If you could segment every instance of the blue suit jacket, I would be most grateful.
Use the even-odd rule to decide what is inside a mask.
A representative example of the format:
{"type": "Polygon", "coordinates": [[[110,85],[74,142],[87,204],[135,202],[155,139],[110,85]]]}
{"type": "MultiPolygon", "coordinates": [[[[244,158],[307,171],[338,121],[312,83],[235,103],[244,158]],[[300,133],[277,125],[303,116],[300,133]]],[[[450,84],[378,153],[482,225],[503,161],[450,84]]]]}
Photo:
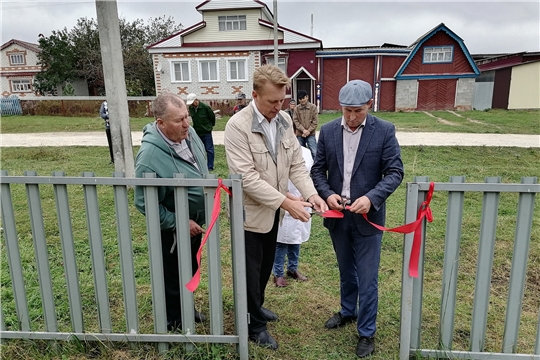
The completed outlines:
{"type": "MultiPolygon", "coordinates": [[[[399,145],[395,133],[395,126],[391,123],[368,114],[357,151],[351,179],[351,196],[352,202],[365,194],[373,203],[367,217],[373,222],[384,226],[385,219],[385,201],[396,189],[402,181],[404,174],[399,145]]],[[[322,126],[319,135],[316,157],[311,170],[311,175],[315,186],[320,196],[325,200],[334,193],[340,195],[342,190],[344,169],[343,141],[341,121],[341,117],[322,126]]],[[[365,221],[362,215],[355,215],[355,221],[361,234],[370,235],[381,232],[365,221]]],[[[331,230],[340,219],[324,219],[324,226],[331,230]]]]}

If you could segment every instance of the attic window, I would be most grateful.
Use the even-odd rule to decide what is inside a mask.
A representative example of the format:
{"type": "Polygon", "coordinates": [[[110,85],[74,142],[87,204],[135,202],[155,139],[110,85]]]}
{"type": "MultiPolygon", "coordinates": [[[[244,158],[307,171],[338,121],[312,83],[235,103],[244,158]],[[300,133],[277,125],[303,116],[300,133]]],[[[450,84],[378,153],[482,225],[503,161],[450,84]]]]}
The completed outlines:
{"type": "Polygon", "coordinates": [[[453,60],[453,46],[444,46],[442,47],[425,47],[424,50],[423,63],[451,63],[453,60]]]}
{"type": "Polygon", "coordinates": [[[246,30],[246,15],[236,15],[234,16],[218,16],[219,27],[219,31],[229,31],[242,30],[246,30]]]}
{"type": "Polygon", "coordinates": [[[17,52],[9,54],[10,65],[12,66],[17,65],[24,65],[26,64],[25,57],[25,53],[23,52],[17,52]]]}

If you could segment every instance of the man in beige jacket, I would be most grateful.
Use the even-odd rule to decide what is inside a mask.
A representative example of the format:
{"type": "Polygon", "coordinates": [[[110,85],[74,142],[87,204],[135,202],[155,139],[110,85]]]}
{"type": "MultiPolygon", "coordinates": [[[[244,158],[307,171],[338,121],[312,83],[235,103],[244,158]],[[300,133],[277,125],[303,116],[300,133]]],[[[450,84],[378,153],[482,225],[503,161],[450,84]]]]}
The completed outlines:
{"type": "Polygon", "coordinates": [[[249,339],[260,345],[278,349],[277,341],[267,332],[267,321],[277,320],[277,315],[268,309],[263,308],[265,288],[272,270],[275,253],[278,225],[284,213],[281,209],[288,211],[294,218],[306,222],[311,218],[305,207],[313,207],[318,211],[326,211],[328,207],[324,200],[317,194],[305,165],[299,143],[294,134],[290,117],[281,109],[291,80],[277,67],[272,65],[265,65],[256,69],[253,76],[253,84],[252,101],[247,108],[231,117],[226,126],[224,140],[229,173],[242,175],[243,191],[246,261],[247,272],[246,276],[248,311],[250,316],[249,329],[249,339]],[[286,197],[289,178],[307,201],[294,201],[286,197]]]}

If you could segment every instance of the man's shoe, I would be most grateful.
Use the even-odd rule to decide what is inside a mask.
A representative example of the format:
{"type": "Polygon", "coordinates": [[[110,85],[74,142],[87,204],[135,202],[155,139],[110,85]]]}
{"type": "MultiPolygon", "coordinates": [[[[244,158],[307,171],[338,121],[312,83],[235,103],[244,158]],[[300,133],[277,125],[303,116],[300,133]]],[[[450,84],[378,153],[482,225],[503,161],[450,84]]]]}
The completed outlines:
{"type": "Polygon", "coordinates": [[[287,274],[288,276],[300,281],[307,281],[308,279],[307,277],[303,275],[297,270],[293,271],[289,271],[288,269],[287,274]]]}
{"type": "Polygon", "coordinates": [[[359,358],[363,358],[371,355],[374,351],[374,338],[372,337],[365,337],[361,336],[358,342],[356,350],[356,354],[359,358]]]}
{"type": "Polygon", "coordinates": [[[181,322],[168,322],[167,325],[167,330],[171,332],[181,331],[181,322]]]}
{"type": "Polygon", "coordinates": [[[194,315],[196,324],[197,323],[201,323],[205,321],[206,319],[205,315],[201,313],[196,310],[195,311],[195,315],[194,315]]]}
{"type": "Polygon", "coordinates": [[[261,307],[261,312],[266,319],[266,320],[271,322],[274,321],[278,320],[278,315],[273,312],[267,308],[261,307]]]}
{"type": "Polygon", "coordinates": [[[351,322],[355,321],[357,318],[356,316],[344,316],[339,312],[338,312],[332,316],[325,324],[326,329],[333,329],[351,322]]]}
{"type": "Polygon", "coordinates": [[[274,277],[274,282],[277,288],[278,287],[286,287],[287,285],[287,283],[284,277],[274,277]]]}
{"type": "Polygon", "coordinates": [[[278,348],[278,344],[274,338],[269,334],[267,330],[265,330],[261,332],[256,334],[249,335],[249,340],[253,341],[254,342],[258,345],[260,346],[267,347],[273,350],[277,350],[278,348]]]}

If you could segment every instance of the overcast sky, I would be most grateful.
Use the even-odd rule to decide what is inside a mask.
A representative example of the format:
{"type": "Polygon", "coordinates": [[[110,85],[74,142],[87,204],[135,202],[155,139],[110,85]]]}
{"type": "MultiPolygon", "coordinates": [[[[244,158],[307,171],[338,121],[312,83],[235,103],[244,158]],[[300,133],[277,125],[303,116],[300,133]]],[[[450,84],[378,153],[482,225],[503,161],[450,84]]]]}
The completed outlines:
{"type": "MultiPolygon", "coordinates": [[[[324,48],[339,47],[376,46],[386,43],[409,45],[425,33],[442,22],[464,40],[466,46],[472,54],[503,53],[540,51],[540,4],[539,0],[517,1],[461,1],[445,2],[433,0],[416,2],[404,1],[320,1],[314,0],[304,1],[278,0],[278,21],[280,25],[307,35],[311,34],[311,14],[313,14],[313,37],[322,40],[324,48]]],[[[78,19],[84,17],[97,19],[94,0],[1,0],[2,44],[13,38],[36,43],[40,33],[48,37],[52,30],[72,29],[78,19]]],[[[139,18],[147,22],[150,17],[169,16],[186,28],[202,20],[202,15],[194,9],[204,1],[183,1],[117,0],[119,16],[131,21],[139,18]]],[[[269,9],[273,13],[273,0],[265,1],[269,9]]]]}

